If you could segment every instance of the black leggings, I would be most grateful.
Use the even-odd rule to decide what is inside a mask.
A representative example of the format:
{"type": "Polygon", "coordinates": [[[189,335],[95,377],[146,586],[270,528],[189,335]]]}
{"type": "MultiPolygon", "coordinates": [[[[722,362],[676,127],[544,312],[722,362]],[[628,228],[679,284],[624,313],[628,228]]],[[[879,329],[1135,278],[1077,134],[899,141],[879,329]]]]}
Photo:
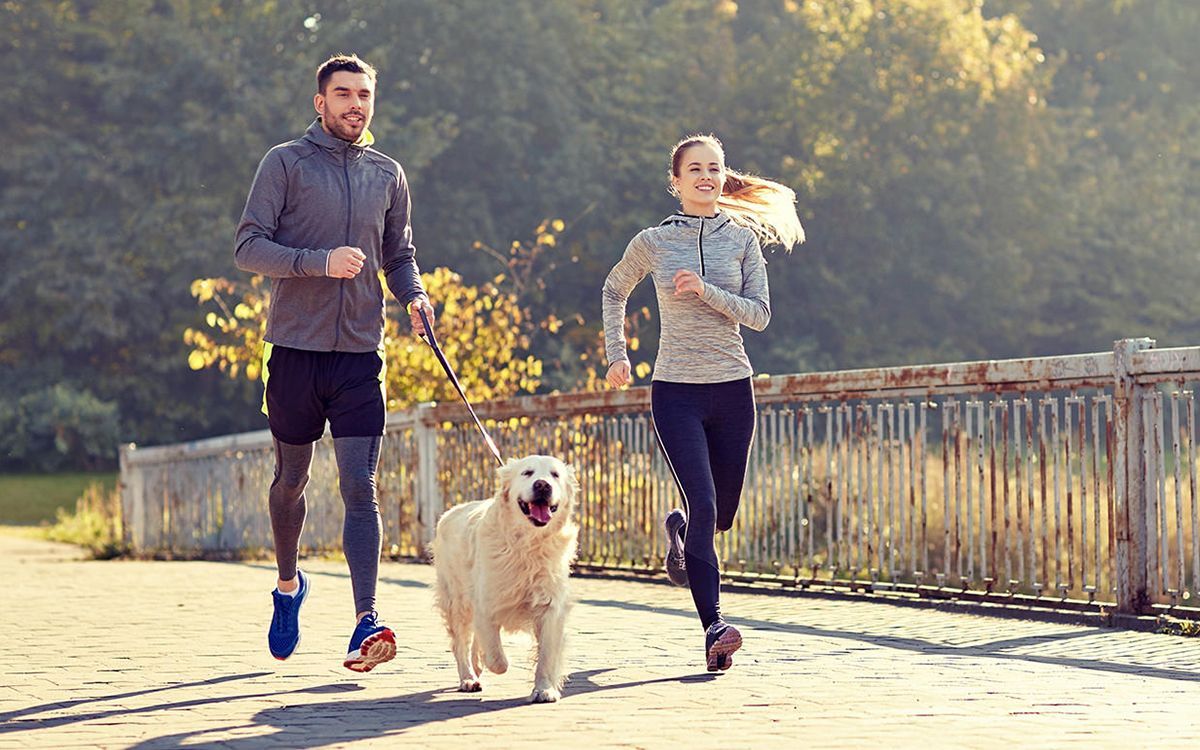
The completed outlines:
{"type": "Polygon", "coordinates": [[[740,501],[750,447],[755,429],[755,405],[751,380],[747,379],[711,384],[696,384],[654,381],[652,385],[652,411],[658,440],[682,495],[687,521],[684,545],[689,584],[698,614],[705,629],[721,617],[719,603],[720,571],[714,544],[716,530],[726,531],[732,526],[740,501]]]}

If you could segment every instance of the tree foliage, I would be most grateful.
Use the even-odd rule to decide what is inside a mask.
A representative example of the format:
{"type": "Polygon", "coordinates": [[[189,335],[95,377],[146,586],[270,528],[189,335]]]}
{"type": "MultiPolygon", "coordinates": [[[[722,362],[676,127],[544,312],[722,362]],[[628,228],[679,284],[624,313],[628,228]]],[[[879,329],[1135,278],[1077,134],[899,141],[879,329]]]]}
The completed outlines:
{"type": "MultiPolygon", "coordinates": [[[[539,273],[544,250],[553,248],[565,226],[561,219],[539,223],[533,242],[514,241],[504,254],[479,242],[476,247],[498,260],[507,271],[479,285],[465,284],[461,275],[443,267],[422,275],[422,281],[431,298],[438,301],[434,335],[469,398],[476,402],[537,392],[543,373],[543,361],[529,353],[532,337],[557,335],[563,324],[552,314],[536,320],[527,308],[546,292],[539,273]]],[[[194,371],[213,367],[235,379],[241,376],[253,382],[261,377],[266,314],[270,303],[269,283],[256,274],[244,283],[223,278],[196,279],[191,286],[192,296],[206,309],[203,326],[184,330],[183,342],[191,348],[187,362],[194,371]]],[[[383,344],[388,411],[402,409],[422,402],[458,399],[458,395],[431,348],[412,334],[408,318],[392,298],[386,306],[383,344]]],[[[580,387],[593,387],[595,379],[578,383],[580,387]]]]}
{"type": "MultiPolygon", "coordinates": [[[[340,0],[318,5],[234,0],[7,0],[0,5],[0,57],[17,91],[39,92],[39,99],[0,110],[5,157],[0,163],[0,420],[33,403],[72,403],[77,424],[111,405],[115,440],[167,442],[260,426],[258,389],[237,346],[251,348],[267,287],[232,273],[232,235],[256,165],[268,147],[298,136],[312,119],[313,68],[333,51],[356,51],[379,68],[376,145],[405,165],[412,189],[418,261],[441,272],[455,311],[441,317],[467,329],[474,305],[510,299],[522,317],[510,364],[458,349],[462,378],[548,390],[595,384],[602,279],[634,234],[676,208],[666,191],[667,149],[686,132],[714,132],[725,141],[730,166],[779,179],[796,189],[810,241],[790,255],[769,255],[774,321],[763,334],[746,333],[751,359],[765,372],[1098,350],[1122,336],[1150,335],[1166,346],[1198,343],[1200,321],[1189,305],[1200,275],[1194,248],[1200,132],[1200,6],[1178,0],[506,0],[502,13],[491,0],[340,0]],[[531,252],[513,256],[510,246],[549,215],[566,221],[551,245],[523,243],[531,252]],[[201,309],[192,296],[197,278],[215,284],[201,309]]],[[[429,371],[418,341],[397,333],[414,357],[393,369],[395,398],[420,398],[429,371]]],[[[635,292],[637,364],[645,372],[658,343],[649,283],[635,292]]],[[[31,452],[8,441],[0,458],[6,466],[32,465],[31,452]]]]}

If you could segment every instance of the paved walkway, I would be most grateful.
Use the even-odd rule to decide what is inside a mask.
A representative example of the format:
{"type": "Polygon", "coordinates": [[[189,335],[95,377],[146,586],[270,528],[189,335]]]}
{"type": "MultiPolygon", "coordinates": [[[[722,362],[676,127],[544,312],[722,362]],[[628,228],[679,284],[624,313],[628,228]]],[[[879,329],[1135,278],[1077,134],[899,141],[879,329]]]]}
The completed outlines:
{"type": "Polygon", "coordinates": [[[387,747],[696,748],[871,747],[1194,747],[1200,736],[1200,640],[914,609],[876,603],[747,594],[726,595],[724,606],[747,639],[732,671],[715,677],[703,671],[701,635],[686,591],[653,584],[587,579],[573,582],[578,602],[569,618],[571,679],[559,704],[527,705],[532,679],[526,639],[506,638],[513,667],[505,676],[487,676],[483,694],[455,693],[456,677],[443,629],[433,609],[430,567],[387,563],[381,569],[380,608],[408,643],[397,660],[363,677],[341,669],[352,609],[348,576],[341,562],[306,562],[315,586],[303,616],[304,637],[297,654],[281,664],[265,650],[273,568],[255,563],[83,561],[71,547],[0,536],[0,747],[266,748],[387,747]]]}

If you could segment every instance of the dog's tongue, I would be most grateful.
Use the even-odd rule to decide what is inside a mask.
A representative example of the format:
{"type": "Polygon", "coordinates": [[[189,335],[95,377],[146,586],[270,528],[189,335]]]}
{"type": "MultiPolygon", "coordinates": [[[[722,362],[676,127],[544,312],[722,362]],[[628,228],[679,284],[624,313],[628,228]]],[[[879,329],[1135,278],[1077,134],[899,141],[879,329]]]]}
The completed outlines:
{"type": "Polygon", "coordinates": [[[548,505],[534,503],[529,504],[530,513],[530,517],[536,521],[543,523],[548,523],[551,519],[551,513],[548,505]]]}

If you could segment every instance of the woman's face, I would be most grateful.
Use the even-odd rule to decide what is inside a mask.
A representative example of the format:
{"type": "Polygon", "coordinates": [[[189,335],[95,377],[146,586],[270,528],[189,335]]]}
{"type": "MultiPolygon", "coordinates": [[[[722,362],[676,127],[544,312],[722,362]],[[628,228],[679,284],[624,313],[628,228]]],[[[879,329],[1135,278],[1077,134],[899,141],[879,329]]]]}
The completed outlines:
{"type": "Polygon", "coordinates": [[[725,169],[722,153],[710,144],[701,143],[686,147],[680,159],[678,174],[672,176],[672,184],[678,195],[685,213],[700,215],[711,215],[715,213],[717,200],[721,194],[725,179],[725,169]]]}

